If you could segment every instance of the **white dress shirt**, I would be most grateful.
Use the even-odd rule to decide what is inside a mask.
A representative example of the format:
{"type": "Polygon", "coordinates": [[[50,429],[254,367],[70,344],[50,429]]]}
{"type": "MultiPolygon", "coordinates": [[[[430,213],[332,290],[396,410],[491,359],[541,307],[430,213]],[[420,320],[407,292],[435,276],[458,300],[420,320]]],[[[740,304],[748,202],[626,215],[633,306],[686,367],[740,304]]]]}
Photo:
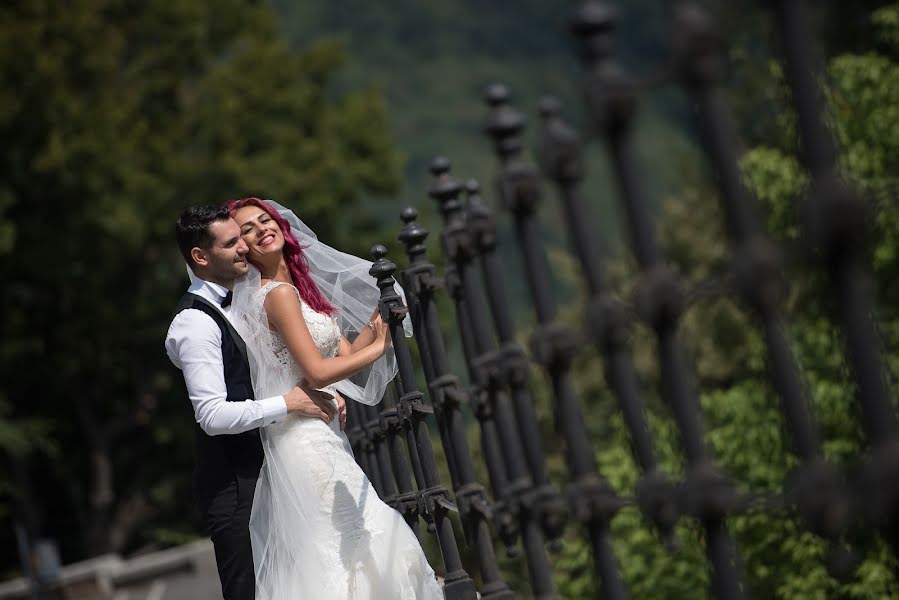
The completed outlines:
{"type": "MultiPolygon", "coordinates": [[[[236,434],[276,422],[287,414],[286,403],[282,396],[240,402],[226,401],[227,390],[225,380],[221,346],[223,337],[220,328],[209,315],[198,309],[185,309],[175,316],[168,330],[165,345],[168,356],[174,365],[182,371],[197,423],[209,435],[236,434]]],[[[230,306],[223,308],[219,305],[229,290],[217,284],[196,278],[187,291],[210,301],[230,321],[230,306]]]]}

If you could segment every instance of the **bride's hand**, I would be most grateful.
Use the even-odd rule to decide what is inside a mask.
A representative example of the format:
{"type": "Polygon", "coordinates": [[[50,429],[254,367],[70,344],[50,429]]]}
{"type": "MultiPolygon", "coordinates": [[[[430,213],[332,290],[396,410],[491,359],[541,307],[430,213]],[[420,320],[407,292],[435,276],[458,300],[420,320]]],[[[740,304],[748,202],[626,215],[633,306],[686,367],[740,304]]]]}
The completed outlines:
{"type": "Polygon", "coordinates": [[[379,349],[382,355],[391,345],[389,329],[388,325],[384,322],[379,314],[372,319],[371,323],[375,334],[375,338],[372,343],[375,347],[379,349]]]}

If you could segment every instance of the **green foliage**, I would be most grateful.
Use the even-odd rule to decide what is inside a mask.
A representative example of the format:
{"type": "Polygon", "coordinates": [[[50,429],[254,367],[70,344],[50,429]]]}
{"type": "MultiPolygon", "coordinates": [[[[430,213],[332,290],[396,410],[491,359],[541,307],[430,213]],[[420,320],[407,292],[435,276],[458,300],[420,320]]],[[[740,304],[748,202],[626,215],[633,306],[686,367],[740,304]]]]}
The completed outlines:
{"type": "MultiPolygon", "coordinates": [[[[190,489],[192,422],[178,373],[169,365],[162,346],[171,309],[187,283],[171,232],[175,218],[187,204],[217,203],[249,194],[275,198],[293,207],[329,241],[341,246],[350,238],[365,249],[380,239],[358,208],[363,200],[394,191],[400,165],[391,145],[383,101],[375,88],[335,90],[334,82],[345,61],[345,50],[331,41],[293,50],[280,34],[275,16],[264,3],[236,0],[195,2],[78,0],[61,7],[54,2],[11,2],[0,7],[0,139],[0,275],[5,283],[0,330],[0,379],[5,400],[0,415],[0,451],[10,468],[1,474],[3,500],[15,500],[16,517],[37,533],[59,538],[65,562],[101,552],[126,550],[172,542],[196,533],[190,489]],[[45,455],[52,448],[66,449],[48,459],[45,455]]],[[[0,528],[1,564],[14,564],[8,526],[0,528]]]]}
{"type": "Polygon", "coordinates": [[[877,37],[882,44],[889,49],[895,52],[899,47],[899,8],[894,3],[880,8],[871,14],[871,21],[875,25],[877,37]]]}
{"type": "Polygon", "coordinates": [[[865,55],[846,55],[838,57],[831,63],[829,73],[833,88],[830,105],[832,110],[838,139],[842,149],[847,171],[863,183],[899,172],[899,76],[899,64],[887,57],[873,53],[865,55]]]}
{"type": "MultiPolygon", "coordinates": [[[[49,459],[57,457],[59,453],[59,449],[53,439],[53,423],[48,419],[17,419],[11,418],[13,411],[9,403],[4,399],[0,398],[0,451],[16,457],[21,457],[33,453],[38,453],[49,459]]],[[[8,482],[0,482],[0,485],[8,485],[8,482]]]]}
{"type": "Polygon", "coordinates": [[[802,171],[797,158],[776,148],[758,147],[749,151],[743,156],[742,163],[747,185],[754,190],[756,195],[768,208],[768,229],[782,240],[795,240],[798,236],[797,217],[793,202],[807,183],[807,177],[802,171]]]}
{"type": "MultiPolygon", "coordinates": [[[[764,340],[746,309],[717,291],[727,291],[729,253],[715,191],[688,172],[684,189],[665,203],[662,224],[667,256],[690,282],[713,292],[697,296],[682,320],[683,336],[696,370],[708,440],[722,468],[744,492],[776,492],[783,489],[797,463],[778,398],[768,381],[764,340]]],[[[894,383],[899,375],[896,349],[899,342],[899,287],[896,283],[899,215],[896,189],[899,91],[895,55],[870,51],[835,56],[828,62],[826,93],[830,109],[829,118],[841,152],[843,175],[859,188],[871,208],[870,258],[878,290],[878,321],[894,383]]],[[[751,512],[729,520],[753,598],[884,598],[899,595],[895,557],[876,534],[863,523],[848,536],[861,560],[852,580],[841,585],[825,569],[828,548],[791,513],[751,512]]],[[[785,275],[791,287],[785,308],[792,342],[824,444],[825,455],[842,469],[852,469],[865,445],[840,332],[831,320],[831,303],[823,277],[812,262],[788,263],[785,275]]],[[[809,181],[796,156],[795,117],[784,103],[788,99],[779,65],[756,71],[769,88],[756,91],[780,108],[771,118],[779,134],[745,152],[741,164],[747,186],[764,207],[768,232],[792,258],[802,243],[798,210],[809,181]]],[[[676,533],[679,550],[668,555],[660,539],[633,509],[625,509],[612,520],[612,537],[623,574],[635,598],[708,598],[709,574],[701,534],[692,523],[683,523],[676,533]]],[[[629,452],[627,439],[606,387],[587,364],[578,368],[584,397],[593,399],[588,412],[593,438],[602,441],[596,456],[602,472],[617,490],[632,494],[638,473],[629,452]]],[[[633,339],[634,356],[650,403],[651,426],[663,470],[677,477],[682,471],[680,445],[669,416],[656,395],[657,369],[651,336],[639,329],[633,339]]],[[[558,589],[574,598],[595,598],[587,544],[572,534],[557,566],[563,567],[558,589]]],[[[879,36],[884,45],[896,38],[899,4],[876,11],[872,21],[888,28],[879,36]]],[[[632,264],[622,270],[632,274],[632,264]]]]}

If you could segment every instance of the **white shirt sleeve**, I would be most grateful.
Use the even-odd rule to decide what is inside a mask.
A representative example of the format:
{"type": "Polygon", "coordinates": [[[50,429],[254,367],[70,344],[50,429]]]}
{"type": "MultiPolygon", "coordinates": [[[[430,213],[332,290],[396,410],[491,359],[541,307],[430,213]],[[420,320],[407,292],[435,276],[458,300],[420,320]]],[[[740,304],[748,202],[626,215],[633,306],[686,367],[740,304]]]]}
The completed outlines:
{"type": "Polygon", "coordinates": [[[235,434],[275,423],[288,413],[283,396],[237,402],[226,400],[227,393],[221,348],[221,330],[211,317],[200,310],[186,309],[177,314],[169,328],[165,344],[167,353],[172,363],[182,371],[197,423],[208,435],[235,434]]]}

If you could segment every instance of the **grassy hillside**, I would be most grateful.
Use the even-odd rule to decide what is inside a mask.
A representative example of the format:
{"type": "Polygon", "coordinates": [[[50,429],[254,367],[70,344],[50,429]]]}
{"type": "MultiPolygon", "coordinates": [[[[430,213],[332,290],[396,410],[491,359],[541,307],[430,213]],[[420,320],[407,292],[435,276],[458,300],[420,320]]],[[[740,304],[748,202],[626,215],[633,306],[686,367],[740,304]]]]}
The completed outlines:
{"type": "MultiPolygon", "coordinates": [[[[562,99],[569,118],[580,123],[581,71],[565,28],[568,7],[563,4],[533,0],[513,2],[505,0],[451,0],[435,4],[401,0],[385,5],[354,0],[339,2],[273,0],[290,38],[300,46],[323,36],[336,37],[347,46],[351,60],[344,73],[347,84],[367,83],[381,88],[385,96],[396,142],[405,158],[405,174],[402,198],[374,203],[393,220],[400,204],[414,204],[427,212],[428,163],[435,154],[444,154],[453,161],[456,176],[490,181],[494,168],[494,160],[479,127],[486,111],[480,95],[488,82],[501,81],[511,87],[517,106],[529,115],[532,135],[536,118],[535,106],[542,94],[551,93],[562,99]]],[[[677,180],[684,167],[669,156],[691,156],[693,146],[682,126],[671,117],[678,112],[670,97],[648,103],[639,121],[639,144],[646,165],[652,165],[652,177],[647,178],[654,198],[660,198],[677,180]]],[[[621,51],[628,67],[646,69],[658,60],[662,3],[633,2],[622,15],[621,51]]],[[[591,161],[591,192],[600,199],[594,207],[606,238],[616,239],[617,231],[603,159],[591,161]]],[[[555,210],[551,205],[546,219],[552,222],[555,210]]]]}

